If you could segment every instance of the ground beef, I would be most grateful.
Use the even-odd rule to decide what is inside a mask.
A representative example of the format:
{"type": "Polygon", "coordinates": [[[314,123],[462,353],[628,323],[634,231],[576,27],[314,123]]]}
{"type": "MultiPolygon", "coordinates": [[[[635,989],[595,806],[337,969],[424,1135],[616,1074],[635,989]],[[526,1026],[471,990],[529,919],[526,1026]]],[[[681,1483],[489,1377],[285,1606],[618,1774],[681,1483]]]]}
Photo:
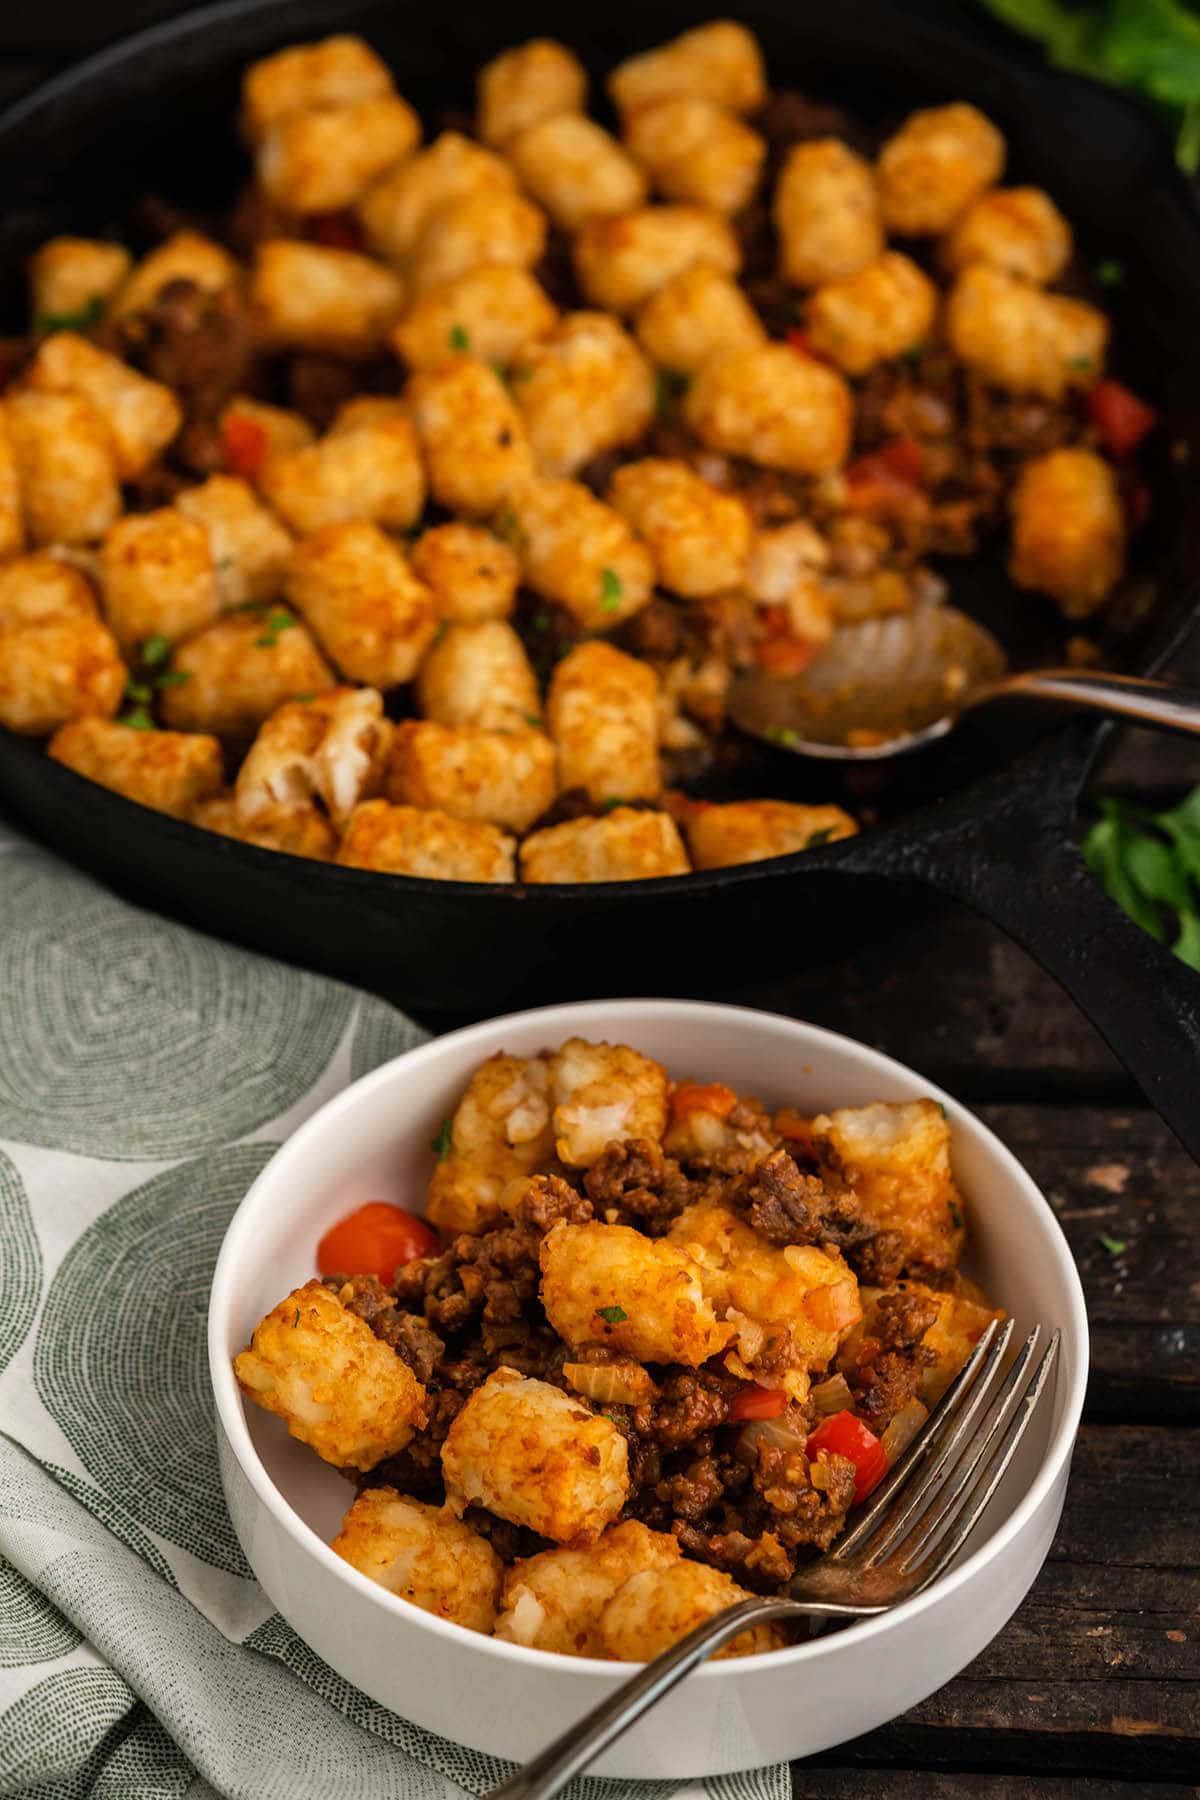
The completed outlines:
{"type": "Polygon", "coordinates": [[[395,1297],[374,1275],[328,1277],[326,1285],[340,1294],[343,1304],[368,1324],[376,1336],[396,1350],[422,1384],[428,1385],[435,1369],[445,1350],[444,1341],[419,1317],[398,1307],[395,1297]]]}
{"type": "Polygon", "coordinates": [[[874,1287],[887,1287],[897,1279],[903,1271],[907,1247],[903,1234],[895,1230],[885,1229],[865,1238],[860,1242],[847,1247],[846,1252],[847,1259],[863,1285],[874,1287]]]}
{"type": "Polygon", "coordinates": [[[659,1146],[650,1140],[639,1139],[611,1143],[584,1176],[585,1190],[604,1222],[632,1225],[650,1237],[663,1236],[677,1217],[696,1196],[694,1186],[674,1159],[665,1156],[659,1146]]]}
{"type": "Polygon", "coordinates": [[[471,1505],[463,1513],[464,1522],[489,1541],[499,1557],[506,1565],[533,1556],[544,1550],[556,1547],[549,1541],[525,1527],[518,1526],[500,1518],[479,1506],[471,1505]]]}
{"type": "Polygon", "coordinates": [[[114,350],[152,377],[174,388],[181,400],[188,423],[214,420],[231,397],[248,384],[256,353],[248,307],[239,292],[231,288],[209,293],[187,279],[168,281],[148,308],[101,328],[98,338],[109,331],[115,339],[114,350]]]}
{"type": "Polygon", "coordinates": [[[831,1244],[840,1248],[863,1237],[861,1208],[853,1191],[841,1183],[802,1173],[788,1151],[779,1148],[733,1184],[727,1200],[765,1240],[778,1246],[831,1244]]]}
{"type": "Polygon", "coordinates": [[[693,1444],[698,1438],[727,1422],[730,1398],[740,1384],[719,1369],[704,1368],[699,1370],[681,1369],[670,1371],[660,1383],[657,1397],[631,1410],[631,1427],[634,1434],[653,1443],[663,1452],[672,1452],[693,1444]]]}
{"type": "Polygon", "coordinates": [[[880,1434],[895,1415],[917,1396],[924,1372],[937,1361],[935,1353],[920,1342],[937,1317],[937,1305],[924,1296],[901,1290],[881,1297],[876,1306],[871,1335],[864,1338],[857,1349],[857,1366],[849,1377],[856,1408],[873,1431],[880,1434]]]}

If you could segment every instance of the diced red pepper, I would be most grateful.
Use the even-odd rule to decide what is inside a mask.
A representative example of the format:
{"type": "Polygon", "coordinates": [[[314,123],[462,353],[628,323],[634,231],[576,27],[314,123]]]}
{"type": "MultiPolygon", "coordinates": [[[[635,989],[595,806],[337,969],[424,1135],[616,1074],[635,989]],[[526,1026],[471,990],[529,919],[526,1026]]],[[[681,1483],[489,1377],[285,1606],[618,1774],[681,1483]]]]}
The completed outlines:
{"type": "Polygon", "coordinates": [[[782,1389],[770,1389],[751,1383],[742,1388],[734,1395],[729,1408],[729,1422],[772,1419],[779,1416],[787,1409],[788,1395],[782,1389]]]}
{"type": "Polygon", "coordinates": [[[422,1220],[394,1204],[372,1200],[339,1221],[321,1239],[317,1249],[317,1267],[322,1276],[337,1274],[373,1274],[387,1286],[393,1282],[397,1268],[436,1250],[438,1241],[435,1232],[422,1220]]]}
{"type": "Polygon", "coordinates": [[[800,327],[794,326],[787,329],[786,340],[789,346],[799,354],[811,360],[821,360],[814,348],[806,332],[800,327]]]}
{"type": "Polygon", "coordinates": [[[360,251],[364,248],[365,238],[360,224],[353,215],[345,212],[331,212],[314,216],[310,223],[311,234],[314,240],[324,246],[351,251],[360,251]]]}
{"type": "Polygon", "coordinates": [[[226,415],[222,428],[222,444],[226,465],[230,472],[248,482],[256,481],[265,463],[269,450],[269,439],[266,430],[256,421],[235,413],[226,415]]]}
{"type": "Polygon", "coordinates": [[[855,1504],[861,1503],[873,1490],[888,1472],[888,1460],[880,1439],[850,1411],[844,1409],[825,1420],[808,1438],[807,1453],[813,1459],[822,1451],[847,1458],[854,1464],[856,1473],[854,1498],[855,1504]]]}
{"type": "Polygon", "coordinates": [[[702,1084],[684,1082],[676,1088],[670,1097],[670,1111],[673,1121],[684,1121],[697,1112],[711,1113],[721,1118],[726,1117],[736,1103],[737,1097],[735,1091],[723,1084],[702,1084]]]}
{"type": "Polygon", "coordinates": [[[900,437],[883,444],[875,453],[888,469],[900,479],[907,481],[914,485],[920,485],[924,479],[925,465],[924,453],[919,442],[912,437],[900,437]]]}
{"type": "Polygon", "coordinates": [[[1128,456],[1157,424],[1157,412],[1122,383],[1107,378],[1100,380],[1088,393],[1088,406],[1090,417],[1106,449],[1115,457],[1128,456]]]}
{"type": "Polygon", "coordinates": [[[924,458],[921,446],[914,439],[902,438],[890,442],[850,464],[845,471],[848,506],[853,510],[867,512],[905,511],[924,500],[923,480],[924,458]]]}

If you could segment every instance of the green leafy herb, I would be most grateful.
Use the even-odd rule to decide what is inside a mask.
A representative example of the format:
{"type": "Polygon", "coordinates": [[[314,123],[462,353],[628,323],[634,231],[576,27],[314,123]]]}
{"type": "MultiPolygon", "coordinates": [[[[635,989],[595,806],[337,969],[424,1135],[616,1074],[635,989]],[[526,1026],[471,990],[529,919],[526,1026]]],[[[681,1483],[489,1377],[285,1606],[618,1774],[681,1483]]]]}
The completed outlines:
{"type": "Polygon", "coordinates": [[[509,509],[497,515],[496,524],[496,530],[503,536],[510,536],[515,534],[518,528],[518,520],[514,511],[509,509]]]}
{"type": "Polygon", "coordinates": [[[295,1316],[293,1322],[293,1329],[298,1327],[300,1319],[300,1310],[298,1306],[295,1311],[295,1316]]]}
{"type": "Polygon", "coordinates": [[[985,6],[1008,25],[1040,42],[1052,63],[1134,91],[1158,106],[1176,130],[1176,160],[1189,174],[1200,165],[1200,17],[1182,0],[1101,0],[1091,6],[1062,0],[982,0],[985,6]]]}
{"type": "Polygon", "coordinates": [[[165,671],[153,677],[153,686],[159,690],[183,685],[192,679],[192,671],[183,669],[175,669],[165,671]]]}
{"type": "Polygon", "coordinates": [[[602,801],[602,811],[606,814],[611,812],[619,808],[629,805],[629,801],[622,797],[612,797],[602,801]]]}
{"type": "Polygon", "coordinates": [[[466,351],[469,347],[470,340],[468,331],[460,324],[457,323],[451,326],[448,336],[449,345],[454,351],[466,351]]]}
{"type": "Polygon", "coordinates": [[[1100,800],[1100,818],[1089,828],[1082,843],[1088,867],[1126,914],[1159,942],[1166,943],[1181,960],[1200,972],[1200,787],[1175,807],[1158,813],[1113,797],[1100,800]]]}
{"type": "Polygon", "coordinates": [[[104,315],[105,303],[103,296],[94,294],[82,307],[72,312],[44,314],[35,321],[35,331],[47,334],[60,331],[84,331],[97,324],[104,315]]]}
{"type": "MultiPolygon", "coordinates": [[[[791,727],[771,727],[767,734],[772,741],[784,747],[794,747],[801,742],[799,734],[791,727]]],[[[811,847],[811,837],[808,843],[811,847]]]]}
{"type": "Polygon", "coordinates": [[[598,1316],[608,1324],[613,1325],[626,1321],[628,1316],[624,1309],[617,1305],[598,1308],[598,1316]]]}
{"type": "Polygon", "coordinates": [[[543,723],[541,716],[531,713],[523,713],[522,716],[530,727],[541,730],[543,723]]]}
{"type": "Polygon", "coordinates": [[[153,731],[157,729],[156,723],[147,709],[138,704],[119,716],[117,722],[130,728],[138,730],[153,731]]]}
{"type": "Polygon", "coordinates": [[[930,346],[926,341],[921,341],[902,352],[898,360],[904,366],[910,370],[916,370],[921,366],[930,346]]]}
{"type": "Polygon", "coordinates": [[[623,591],[622,581],[613,569],[605,567],[602,572],[601,605],[602,610],[610,613],[619,610],[623,591]]]}
{"type": "Polygon", "coordinates": [[[134,704],[143,705],[150,703],[153,698],[153,690],[148,684],[130,678],[126,683],[125,692],[125,698],[134,704]]]}
{"type": "Polygon", "coordinates": [[[1079,372],[1089,372],[1094,366],[1093,358],[1086,355],[1078,355],[1070,359],[1070,367],[1079,372]]]}
{"type": "Polygon", "coordinates": [[[445,1160],[450,1154],[452,1139],[452,1128],[450,1118],[445,1118],[431,1143],[431,1147],[441,1160],[445,1160]]]}
{"type": "Polygon", "coordinates": [[[955,1229],[961,1229],[963,1224],[963,1218],[960,1210],[955,1200],[949,1201],[949,1208],[952,1226],[955,1229]]]}
{"type": "Polygon", "coordinates": [[[529,630],[540,635],[549,631],[551,624],[550,614],[544,610],[540,610],[533,614],[529,621],[529,630]]]}
{"type": "Polygon", "coordinates": [[[948,1118],[948,1115],[946,1107],[943,1103],[939,1103],[939,1109],[943,1118],[944,1119],[948,1118]]]}
{"type": "Polygon", "coordinates": [[[1117,258],[1103,258],[1095,266],[1095,276],[1100,286],[1111,289],[1119,287],[1124,283],[1126,276],[1125,265],[1117,258]]]}
{"type": "Polygon", "coordinates": [[[307,704],[316,698],[315,691],[310,691],[292,696],[293,703],[307,704]]]}
{"type": "Polygon", "coordinates": [[[148,669],[153,668],[166,661],[170,653],[170,642],[164,635],[156,634],[142,641],[138,652],[141,663],[148,669]]]}
{"type": "Polygon", "coordinates": [[[269,602],[261,600],[249,600],[237,604],[228,610],[234,613],[256,614],[264,612],[269,602]]]}
{"type": "Polygon", "coordinates": [[[833,837],[833,827],[823,827],[810,832],[804,847],[808,849],[818,847],[828,842],[833,837]]]}
{"type": "Polygon", "coordinates": [[[1127,1249],[1126,1241],[1104,1234],[1099,1234],[1097,1241],[1110,1257],[1116,1258],[1122,1255],[1127,1249]]]}
{"type": "Polygon", "coordinates": [[[298,622],[289,612],[277,608],[269,614],[266,621],[264,634],[254,640],[257,647],[273,648],[282,632],[296,626],[298,622]]]}

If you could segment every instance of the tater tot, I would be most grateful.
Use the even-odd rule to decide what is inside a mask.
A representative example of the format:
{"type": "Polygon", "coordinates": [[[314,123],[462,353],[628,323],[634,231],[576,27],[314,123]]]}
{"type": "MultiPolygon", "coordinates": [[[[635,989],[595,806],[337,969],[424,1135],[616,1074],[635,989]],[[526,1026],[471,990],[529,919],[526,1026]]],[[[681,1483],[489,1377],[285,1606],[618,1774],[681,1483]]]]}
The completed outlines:
{"type": "Polygon", "coordinates": [[[601,452],[634,442],[647,430],[655,411],[655,384],[652,370],[636,344],[616,320],[598,311],[567,313],[552,331],[518,351],[511,369],[511,386],[540,471],[551,476],[571,476],[601,452]]]}
{"type": "Polygon", "coordinates": [[[384,346],[388,331],[403,310],[404,286],[397,275],[370,257],[344,250],[283,238],[265,241],[258,249],[250,284],[255,326],[265,347],[274,350],[301,349],[350,358],[369,357],[384,346]]]}
{"type": "Polygon", "coordinates": [[[600,1628],[604,1607],[630,1577],[647,1569],[665,1567],[679,1560],[681,1553],[677,1540],[669,1534],[653,1531],[634,1519],[609,1527],[587,1550],[555,1549],[515,1562],[505,1575],[494,1635],[502,1640],[561,1654],[600,1657],[606,1654],[600,1628]]]}
{"type": "Polygon", "coordinates": [[[439,810],[455,818],[487,822],[521,832],[548,809],[556,793],[554,744],[536,729],[490,730],[467,726],[450,727],[431,720],[405,720],[396,728],[386,792],[393,802],[439,810]]]}
{"type": "Polygon", "coordinates": [[[343,866],[430,879],[511,884],[514,879],[516,840],[500,829],[487,824],[457,820],[438,812],[395,806],[381,799],[360,804],[348,823],[336,859],[343,866]]]}
{"type": "Polygon", "coordinates": [[[516,135],[505,145],[505,153],[523,186],[561,230],[574,233],[590,220],[626,211],[641,204],[647,196],[646,179],[637,163],[607,131],[581,114],[567,112],[549,117],[516,135]]]}
{"type": "Polygon", "coordinates": [[[590,640],[577,645],[554,666],[545,707],[548,727],[558,751],[560,785],[563,790],[584,789],[594,803],[658,798],[662,788],[659,748],[658,677],[649,665],[602,641],[590,640]]]}
{"type": "Polygon", "coordinates": [[[734,1334],[733,1328],[719,1324],[688,1255],[674,1245],[652,1241],[631,1227],[594,1222],[578,1225],[559,1222],[544,1239],[540,1250],[542,1303],[553,1329],[571,1346],[602,1344],[642,1362],[677,1363],[696,1368],[723,1349],[734,1334]]]}
{"type": "Polygon", "coordinates": [[[637,880],[688,874],[690,866],[676,825],[668,814],[620,807],[602,817],[572,820],[531,833],[520,845],[520,878],[529,884],[582,883],[637,880]]]}
{"type": "Polygon", "coordinates": [[[4,403],[8,443],[18,479],[22,514],[28,535],[35,545],[88,543],[99,539],[120,513],[121,498],[114,442],[104,418],[80,395],[29,391],[10,392],[4,403]]]}
{"type": "Polygon", "coordinates": [[[684,270],[652,294],[637,310],[633,326],[640,345],[657,365],[688,376],[716,353],[757,346],[766,341],[766,329],[739,286],[729,276],[702,264],[684,270]]]}
{"type": "Polygon", "coordinates": [[[12,556],[24,547],[25,535],[19,470],[4,400],[0,400],[0,557],[12,556]]]}
{"type": "Polygon", "coordinates": [[[417,115],[399,95],[390,94],[336,106],[293,111],[269,128],[259,143],[255,161],[257,180],[264,193],[286,211],[302,215],[351,207],[372,181],[407,155],[419,141],[422,130],[417,115]]]}
{"type": "Polygon", "coordinates": [[[449,1501],[461,1510],[465,1504],[478,1503],[499,1516],[567,1546],[592,1544],[623,1506],[629,1485],[626,1442],[611,1419],[591,1412],[583,1402],[542,1381],[524,1378],[509,1368],[499,1368],[474,1392],[454,1419],[442,1449],[442,1465],[449,1501]]]}
{"type": "Polygon", "coordinates": [[[554,1154],[549,1064],[545,1057],[519,1058],[498,1051],[476,1070],[449,1123],[449,1144],[436,1166],[428,1187],[426,1215],[430,1223],[449,1236],[463,1231],[477,1234],[497,1223],[526,1187],[530,1176],[554,1154]]]}
{"type": "Polygon", "coordinates": [[[444,1507],[436,1507],[402,1495],[390,1486],[364,1488],[346,1514],[331,1549],[355,1568],[397,1596],[441,1618],[481,1633],[492,1631],[504,1566],[489,1542],[444,1507]]]}
{"type": "Polygon", "coordinates": [[[291,555],[285,583],[287,597],[306,621],[325,653],[348,680],[383,689],[411,679],[436,630],[436,605],[430,591],[416,578],[400,549],[377,526],[363,521],[327,526],[300,541],[291,555]]]}
{"type": "Polygon", "coordinates": [[[90,715],[111,716],[120,704],[127,674],[113,636],[100,619],[91,589],[81,573],[49,554],[20,557],[0,567],[0,722],[9,729],[31,735],[46,735],[69,720],[90,715]]]}
{"type": "Polygon", "coordinates": [[[336,824],[344,824],[359,802],[381,792],[393,728],[383,716],[382,697],[375,689],[365,688],[333,688],[310,699],[284,703],[263,723],[238,773],[235,790],[238,816],[249,824],[265,821],[282,807],[305,806],[319,798],[336,824]]]}
{"type": "Polygon", "coordinates": [[[435,499],[449,510],[480,516],[495,512],[514,485],[533,472],[534,459],[522,419],[501,379],[487,363],[470,356],[455,356],[436,367],[412,375],[405,391],[426,463],[430,489],[435,499]]]}
{"type": "Polygon", "coordinates": [[[759,184],[766,153],[766,141],[731,112],[701,95],[678,95],[636,110],[626,122],[625,141],[630,152],[648,171],[657,190],[666,200],[703,205],[725,214],[735,214],[748,204],[759,184]]]}
{"type": "Polygon", "coordinates": [[[713,449],[797,474],[821,474],[837,468],[845,462],[852,432],[854,408],[851,391],[839,373],[783,344],[772,343],[715,357],[695,372],[682,404],[684,421],[713,449]]]}
{"type": "Polygon", "coordinates": [[[389,96],[392,91],[392,77],[385,63],[361,37],[340,33],[311,43],[290,46],[250,65],[243,76],[241,121],[244,134],[254,143],[276,122],[294,112],[315,108],[348,106],[361,101],[389,96]]]}
{"type": "Polygon", "coordinates": [[[791,630],[797,636],[818,644],[829,641],[835,624],[831,596],[823,577],[831,559],[829,545],[806,519],[794,519],[785,524],[761,529],[756,535],[746,571],[745,594],[758,605],[784,607],[791,630]]]}
{"type": "Polygon", "coordinates": [[[63,724],[48,744],[48,754],[72,770],[140,804],[184,820],[201,800],[219,791],[223,778],[220,745],[212,736],[137,729],[92,715],[63,724]]]}
{"type": "Polygon", "coordinates": [[[992,1320],[1003,1320],[1004,1311],[986,1306],[971,1282],[961,1279],[961,1291],[933,1289],[909,1278],[888,1289],[860,1288],[864,1312],[862,1324],[842,1345],[837,1360],[840,1371],[850,1376],[861,1366],[858,1355],[863,1338],[880,1336],[881,1303],[902,1294],[909,1300],[918,1300],[936,1313],[933,1322],[919,1339],[921,1350],[931,1353],[931,1359],[922,1370],[916,1396],[927,1408],[935,1405],[968,1358],[983,1331],[992,1320]]]}
{"type": "Polygon", "coordinates": [[[449,727],[471,726],[494,732],[540,726],[542,707],[536,676],[519,635],[507,622],[498,618],[448,623],[442,629],[421,666],[418,679],[418,698],[423,717],[449,727]]]}
{"type": "Polygon", "coordinates": [[[168,238],[139,262],[126,282],[115,293],[108,309],[109,317],[120,318],[149,309],[166,285],[183,280],[205,293],[217,293],[238,283],[241,277],[239,265],[230,253],[212,239],[192,230],[181,230],[168,238]]]}
{"type": "Polygon", "coordinates": [[[50,322],[68,319],[89,322],[93,315],[100,314],[130,271],[133,259],[123,246],[105,241],[61,235],[44,243],[30,260],[30,273],[33,329],[44,330],[50,322]]]}
{"type": "Polygon", "coordinates": [[[654,556],[658,584],[686,598],[700,598],[738,587],[745,577],[752,532],[750,515],[739,497],[721,492],[683,461],[660,458],[649,458],[624,465],[615,473],[607,498],[628,520],[654,556]]]}
{"type": "Polygon", "coordinates": [[[667,1076],[664,1066],[626,1046],[573,1038],[565,1041],[551,1059],[551,1082],[554,1101],[553,1126],[556,1151],[562,1162],[572,1167],[588,1167],[597,1161],[610,1141],[637,1138],[660,1142],[665,1128],[667,1076]]]}
{"type": "Polygon", "coordinates": [[[914,112],[881,150],[877,167],[882,215],[889,232],[907,236],[944,233],[954,225],[973,200],[998,179],[1005,161],[1005,141],[994,125],[974,106],[962,102],[914,112]]]}
{"type": "Polygon", "coordinates": [[[1039,285],[1055,281],[1069,263],[1073,248],[1071,228],[1047,193],[1035,187],[997,188],[979,198],[962,217],[941,248],[942,262],[953,273],[974,262],[983,262],[1014,277],[1039,285]]]}
{"type": "Polygon", "coordinates": [[[364,520],[398,532],[407,529],[420,515],[425,499],[425,479],[414,426],[398,409],[385,417],[337,426],[317,443],[270,458],[263,470],[260,485],[265,498],[295,532],[305,535],[326,526],[364,520]]]}
{"type": "Polygon", "coordinates": [[[437,366],[454,350],[466,350],[490,363],[506,367],[523,346],[547,333],[558,320],[557,310],[533,275],[527,269],[501,265],[475,268],[417,296],[391,335],[393,346],[411,369],[437,366]]]}
{"type": "Polygon", "coordinates": [[[513,191],[516,185],[514,173],[502,158],[455,131],[441,133],[428,147],[404,161],[400,166],[375,184],[362,199],[358,209],[371,248],[390,261],[403,265],[415,250],[427,225],[455,201],[473,195],[513,191]]]}
{"type": "Polygon", "coordinates": [[[249,1345],[233,1361],[240,1389],[262,1407],[283,1419],[289,1432],[334,1466],[365,1470],[401,1449],[425,1423],[425,1391],[403,1359],[317,1278],[287,1296],[255,1326],[249,1345]]]}
{"type": "Polygon", "coordinates": [[[1102,374],[1109,328],[1105,316],[1089,304],[1060,295],[1047,293],[986,264],[977,262],[963,270],[951,291],[946,308],[946,331],[952,349],[969,369],[1003,389],[1057,399],[1072,388],[1090,388],[1102,374]]]}
{"type": "Polygon", "coordinates": [[[477,78],[477,130],[484,142],[499,146],[545,119],[567,113],[582,113],[587,96],[587,75],[577,57],[564,44],[540,37],[504,52],[480,68],[477,78]]]}
{"type": "Polygon", "coordinates": [[[233,476],[216,475],[200,485],[182,491],[174,502],[179,513],[206,529],[222,606],[226,609],[275,599],[281,591],[293,539],[273,513],[258,501],[251,486],[233,476]]]}
{"type": "Polygon", "coordinates": [[[807,805],[769,800],[714,804],[700,803],[686,810],[683,825],[694,867],[705,869],[766,860],[854,835],[858,828],[852,817],[837,805],[807,805]]]}
{"type": "Polygon", "coordinates": [[[1114,473],[1108,462],[1089,450],[1067,448],[1025,462],[1011,496],[1012,540],[1010,571],[1018,586],[1051,595],[1069,619],[1086,617],[1102,604],[1123,573],[1126,535],[1124,515],[1114,473]]]}
{"type": "Polygon", "coordinates": [[[873,1103],[863,1107],[839,1109],[813,1120],[814,1139],[819,1151],[832,1158],[858,1196],[864,1219],[877,1231],[897,1232],[904,1243],[904,1266],[940,1270],[952,1268],[961,1254],[964,1237],[962,1200],[950,1164],[950,1129],[942,1107],[931,1099],[905,1103],[873,1103]]]}
{"type": "Polygon", "coordinates": [[[208,531],[171,506],[142,514],[129,514],[116,521],[104,535],[100,553],[102,608],[107,622],[124,650],[131,651],[143,640],[160,635],[173,642],[196,631],[216,618],[221,603],[208,531]]]}
{"type": "Polygon", "coordinates": [[[276,806],[264,811],[253,820],[246,820],[237,811],[236,799],[232,793],[221,793],[199,803],[191,815],[191,822],[197,826],[257,847],[314,860],[331,861],[337,845],[337,835],[329,819],[313,805],[276,806]]]}
{"type": "Polygon", "coordinates": [[[517,558],[509,546],[483,527],[454,522],[426,530],[414,543],[411,555],[412,570],[433,592],[440,615],[446,620],[478,621],[507,618],[513,611],[520,570],[517,558]]]}
{"type": "MultiPolygon", "coordinates": [[[[605,1606],[599,1626],[604,1655],[619,1661],[649,1662],[710,1617],[752,1596],[723,1571],[683,1558],[678,1562],[632,1575],[605,1606]]],[[[779,1626],[771,1622],[751,1627],[713,1654],[713,1660],[761,1653],[782,1647],[786,1641],[779,1626]]]]}
{"type": "Polygon", "coordinates": [[[750,30],[732,20],[716,20],[697,27],[655,48],[626,59],[609,75],[607,87],[617,109],[624,114],[679,94],[701,96],[736,113],[752,112],[766,99],[766,78],[761,49],[750,30]]]}
{"type": "Polygon", "coordinates": [[[581,288],[592,305],[630,314],[646,299],[684,270],[699,264],[733,276],[741,267],[741,251],[728,219],[712,209],[698,206],[663,205],[643,207],[621,214],[592,221],[579,232],[573,248],[574,269],[581,288]]]}
{"type": "Polygon", "coordinates": [[[821,138],[797,144],[787,154],[775,192],[773,214],[780,245],[780,271],[786,281],[804,287],[846,279],[875,259],[884,250],[884,235],[875,176],[871,166],[838,138],[821,138]]]}
{"type": "Polygon", "coordinates": [[[161,699],[162,717],[175,730],[209,732],[220,737],[247,737],[282,704],[298,696],[333,687],[336,678],[306,628],[286,608],[256,613],[237,612],[216,620],[176,647],[169,664],[170,685],[164,688],[161,699]]]}
{"type": "Polygon", "coordinates": [[[648,549],[635,538],[619,512],[597,499],[580,483],[536,477],[519,484],[496,519],[496,527],[517,552],[525,584],[544,597],[562,604],[586,630],[603,631],[615,626],[647,605],[653,590],[653,562],[648,549]]]}
{"type": "Polygon", "coordinates": [[[478,267],[503,265],[530,268],[541,259],[546,239],[546,218],[539,208],[519,193],[500,189],[467,193],[435,213],[423,231],[411,259],[410,269],[413,293],[418,296],[478,267]]]}
{"type": "Polygon", "coordinates": [[[806,331],[813,348],[848,374],[861,375],[881,361],[897,358],[923,341],[931,329],[938,305],[938,289],[911,259],[896,251],[886,251],[851,277],[821,286],[809,297],[805,314],[806,331]]]}
{"type": "MultiPolygon", "coordinates": [[[[738,1325],[738,1346],[725,1357],[730,1371],[752,1379],[762,1357],[769,1364],[767,1384],[784,1388],[795,1399],[807,1396],[809,1370],[827,1368],[841,1342],[861,1319],[857,1279],[838,1253],[806,1245],[789,1244],[779,1248],[765,1241],[743,1218],[719,1203],[702,1201],[685,1209],[667,1235],[698,1265],[700,1284],[720,1317],[738,1325]]],[[[785,1151],[772,1152],[795,1174],[785,1151]]],[[[771,1154],[758,1166],[768,1168],[771,1154]]]]}

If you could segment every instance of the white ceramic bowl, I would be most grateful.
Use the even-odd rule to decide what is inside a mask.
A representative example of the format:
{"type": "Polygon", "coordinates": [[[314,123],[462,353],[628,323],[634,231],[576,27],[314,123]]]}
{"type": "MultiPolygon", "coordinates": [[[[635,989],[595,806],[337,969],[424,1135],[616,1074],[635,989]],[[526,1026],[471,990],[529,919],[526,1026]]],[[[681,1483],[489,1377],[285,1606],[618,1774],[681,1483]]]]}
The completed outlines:
{"type": "Polygon", "coordinates": [[[574,1034],[628,1043],[662,1061],[676,1076],[723,1082],[775,1105],[788,1100],[804,1111],[929,1095],[943,1101],[952,1120],[954,1169],[968,1200],[973,1239],[966,1265],[1025,1331],[1035,1320],[1064,1334],[1055,1387],[960,1563],[924,1594],[889,1614],[785,1651],[705,1665],[597,1762],[593,1773],[645,1777],[699,1777],[814,1754],[871,1729],[920,1701],[962,1669],[1012,1616],[1042,1566],[1060,1516],[1088,1370],[1084,1298],[1068,1246],[1044,1197],[1009,1151],[971,1114],[915,1072],[845,1037],[770,1014],[680,1001],[632,1000],[568,1005],[509,1015],[434,1040],[357,1081],[301,1127],[260,1175],[233,1218],[217,1264],[210,1301],[209,1346],[223,1480],[234,1527],[261,1585],[290,1624],[328,1664],[375,1700],[428,1729],[498,1756],[524,1761],[628,1676],[624,1665],[536,1652],[490,1639],[428,1615],[370,1582],[327,1548],[350,1497],[345,1480],[287,1435],[280,1421],[243,1402],[229,1366],[261,1315],[314,1272],[315,1245],[329,1223],[369,1197],[387,1197],[419,1210],[430,1165],[430,1141],[480,1061],[499,1049],[528,1054],[574,1034]]]}

